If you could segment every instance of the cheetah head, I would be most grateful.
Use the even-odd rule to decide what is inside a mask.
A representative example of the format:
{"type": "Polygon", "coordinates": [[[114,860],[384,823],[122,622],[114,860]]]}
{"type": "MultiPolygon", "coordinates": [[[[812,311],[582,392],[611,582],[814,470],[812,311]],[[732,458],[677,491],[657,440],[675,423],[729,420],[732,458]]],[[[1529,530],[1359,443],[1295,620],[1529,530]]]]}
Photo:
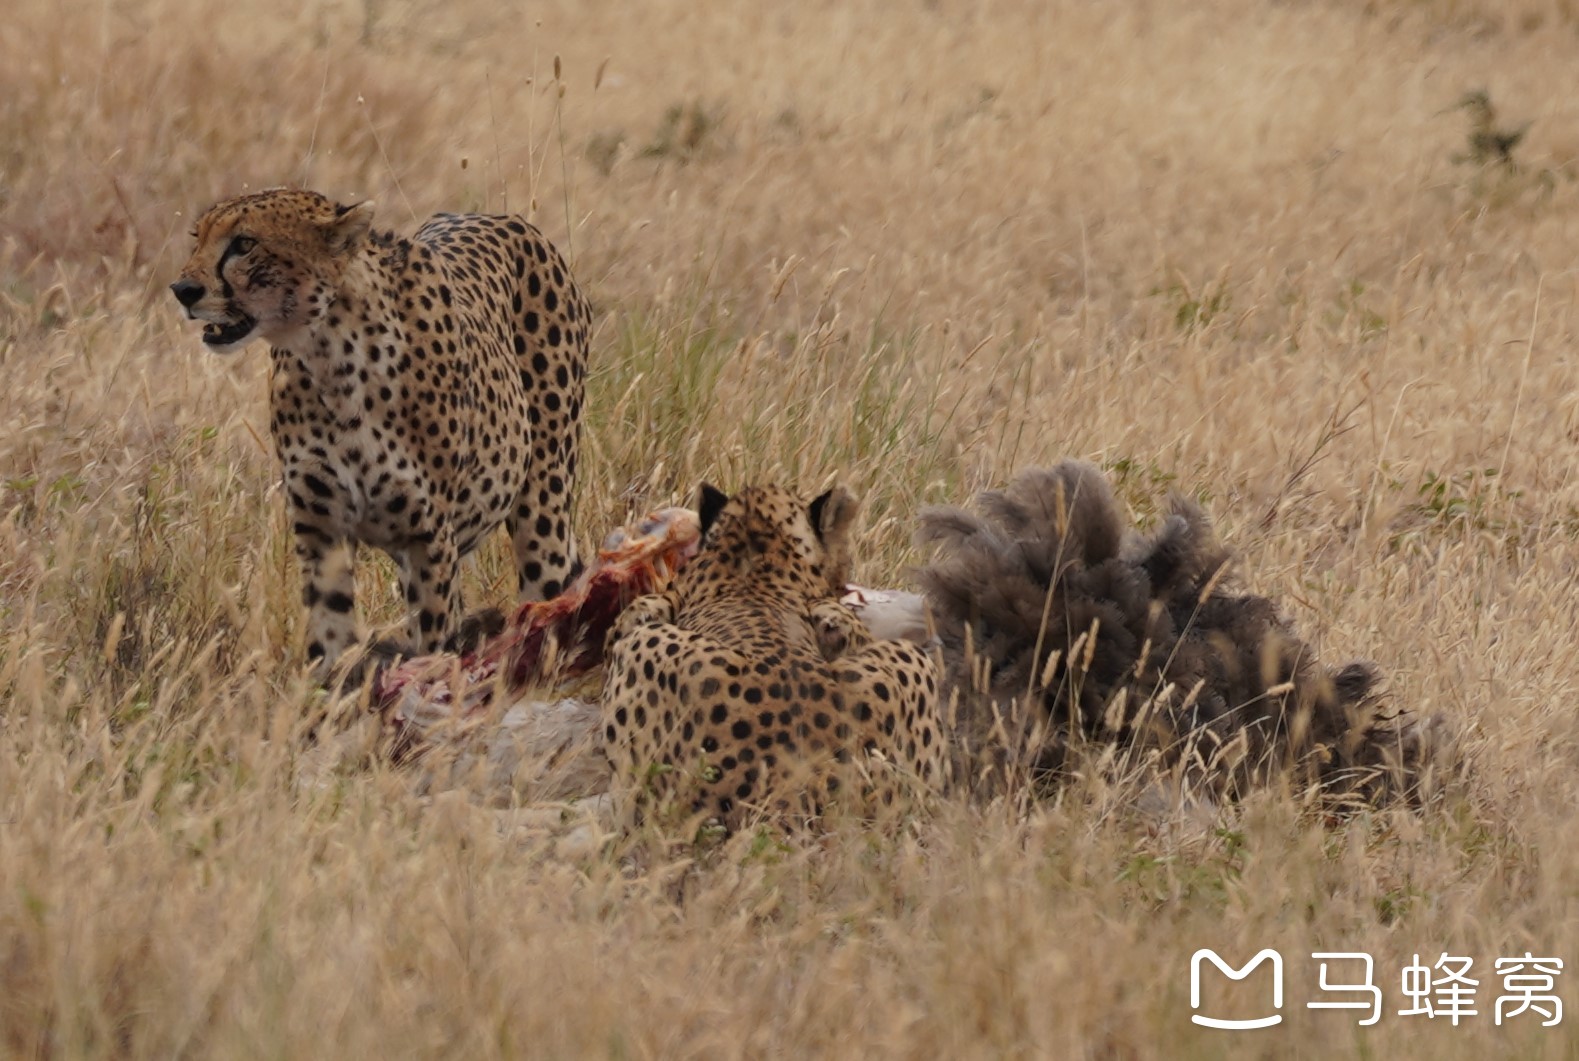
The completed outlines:
{"type": "Polygon", "coordinates": [[[194,232],[196,247],[171,290],[189,318],[206,322],[201,337],[208,348],[219,353],[236,352],[257,336],[280,344],[294,333],[312,326],[328,307],[346,267],[369,232],[373,215],[372,202],[343,207],[312,191],[276,189],[220,202],[201,215],[194,232]]]}
{"type": "Polygon", "coordinates": [[[704,537],[699,555],[682,570],[676,588],[682,597],[693,601],[731,587],[772,589],[801,599],[818,599],[841,594],[851,572],[850,538],[858,504],[843,488],[834,487],[808,504],[778,486],[748,487],[732,497],[705,483],[700,490],[697,507],[704,537]]]}

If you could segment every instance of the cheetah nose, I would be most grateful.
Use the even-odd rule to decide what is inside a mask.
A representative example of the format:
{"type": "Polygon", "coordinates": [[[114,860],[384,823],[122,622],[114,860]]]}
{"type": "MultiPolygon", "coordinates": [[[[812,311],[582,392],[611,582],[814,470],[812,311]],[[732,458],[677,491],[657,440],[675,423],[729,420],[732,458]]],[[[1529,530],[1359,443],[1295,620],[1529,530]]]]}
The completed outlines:
{"type": "Polygon", "coordinates": [[[171,290],[181,305],[189,309],[206,293],[203,285],[193,280],[183,278],[170,285],[171,290]]]}

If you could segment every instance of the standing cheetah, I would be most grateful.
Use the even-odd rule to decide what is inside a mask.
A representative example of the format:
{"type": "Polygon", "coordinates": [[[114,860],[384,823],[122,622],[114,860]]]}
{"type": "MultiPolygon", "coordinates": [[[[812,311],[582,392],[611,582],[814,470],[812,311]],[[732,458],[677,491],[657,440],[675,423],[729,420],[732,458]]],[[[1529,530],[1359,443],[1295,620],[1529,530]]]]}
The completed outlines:
{"type": "Polygon", "coordinates": [[[309,190],[276,189],[220,202],[200,217],[191,258],[170,288],[190,318],[206,321],[201,337],[208,349],[227,354],[260,337],[272,343],[271,424],[304,576],[308,653],[324,673],[356,640],[353,571],[355,545],[362,542],[388,551],[400,568],[409,613],[407,652],[440,650],[460,626],[458,561],[502,522],[510,529],[522,597],[553,597],[580,569],[570,520],[590,325],[590,311],[559,253],[537,229],[520,217],[439,214],[408,239],[373,229],[373,204],[339,205],[309,190]]]}

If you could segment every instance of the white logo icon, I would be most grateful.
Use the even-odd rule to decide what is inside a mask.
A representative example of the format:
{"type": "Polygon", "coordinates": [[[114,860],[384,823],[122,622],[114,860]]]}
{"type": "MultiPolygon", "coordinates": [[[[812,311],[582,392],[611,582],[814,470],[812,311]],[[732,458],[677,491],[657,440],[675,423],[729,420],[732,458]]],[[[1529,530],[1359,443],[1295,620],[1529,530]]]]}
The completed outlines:
{"type": "MultiPolygon", "coordinates": [[[[1190,966],[1191,984],[1191,1008],[1197,1010],[1201,1007],[1201,986],[1200,977],[1203,961],[1209,960],[1222,974],[1234,981],[1244,980],[1262,962],[1270,960],[1273,978],[1273,1009],[1281,1010],[1283,1003],[1283,961],[1279,952],[1268,947],[1255,954],[1242,968],[1234,969],[1213,950],[1203,947],[1192,955],[1190,966]]],[[[1275,1013],[1266,1017],[1238,1020],[1208,1017],[1195,1012],[1191,1017],[1192,1022],[1205,1027],[1224,1030],[1244,1030],[1270,1027],[1281,1023],[1282,1015],[1275,1013]]]]}

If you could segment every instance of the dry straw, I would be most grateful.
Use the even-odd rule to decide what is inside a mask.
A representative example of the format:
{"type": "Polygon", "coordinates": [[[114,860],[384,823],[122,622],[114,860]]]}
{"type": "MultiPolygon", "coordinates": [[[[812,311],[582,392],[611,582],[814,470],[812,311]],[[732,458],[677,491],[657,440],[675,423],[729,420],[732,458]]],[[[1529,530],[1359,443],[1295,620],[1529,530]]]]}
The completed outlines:
{"type": "MultiPolygon", "coordinates": [[[[1493,1024],[1497,957],[1578,954],[1575,715],[1579,686],[1575,366],[1578,198],[1572,12],[1552,0],[1115,2],[547,5],[387,0],[360,4],[18,3],[0,23],[0,1050],[8,1056],[847,1056],[968,1057],[1559,1056],[1565,1039],[1525,1016],[1493,1024]],[[864,500],[860,579],[879,586],[908,579],[915,514],[1069,455],[1095,460],[1142,522],[1172,489],[1198,496],[1240,558],[1243,585],[1283,603],[1325,659],[1370,657],[1387,673],[1390,703],[1446,715],[1467,732],[1477,769],[1468,787],[1427,807],[1323,819],[1300,791],[1265,790],[1215,809],[1147,765],[1097,764],[1045,800],[943,805],[893,831],[840,823],[813,839],[745,835],[713,849],[600,831],[579,807],[484,809],[466,790],[416,792],[407,771],[362,760],[313,787],[298,785],[304,732],[326,707],[301,675],[297,577],[266,439],[262,351],[223,361],[202,352],[164,293],[196,212],[219,197],[289,181],[410,211],[525,208],[574,259],[598,312],[580,521],[588,537],[710,481],[842,482],[864,500]],[[1188,957],[1204,945],[1236,960],[1278,947],[1291,976],[1282,1028],[1239,1037],[1189,1024],[1188,957]],[[1454,1028],[1396,1014],[1400,968],[1445,951],[1475,957],[1482,1014],[1454,1028]],[[1318,950],[1371,952],[1390,1004],[1379,1026],[1307,1008],[1318,950]],[[1453,103],[1479,88],[1523,135],[1508,164],[1460,162],[1470,125],[1453,103]]],[[[472,601],[501,602],[511,583],[503,541],[483,549],[465,587],[472,601]]],[[[373,625],[400,617],[388,565],[364,563],[358,589],[373,625]]],[[[1193,690],[1173,686],[1125,714],[1186,702],[1193,690]]]]}

